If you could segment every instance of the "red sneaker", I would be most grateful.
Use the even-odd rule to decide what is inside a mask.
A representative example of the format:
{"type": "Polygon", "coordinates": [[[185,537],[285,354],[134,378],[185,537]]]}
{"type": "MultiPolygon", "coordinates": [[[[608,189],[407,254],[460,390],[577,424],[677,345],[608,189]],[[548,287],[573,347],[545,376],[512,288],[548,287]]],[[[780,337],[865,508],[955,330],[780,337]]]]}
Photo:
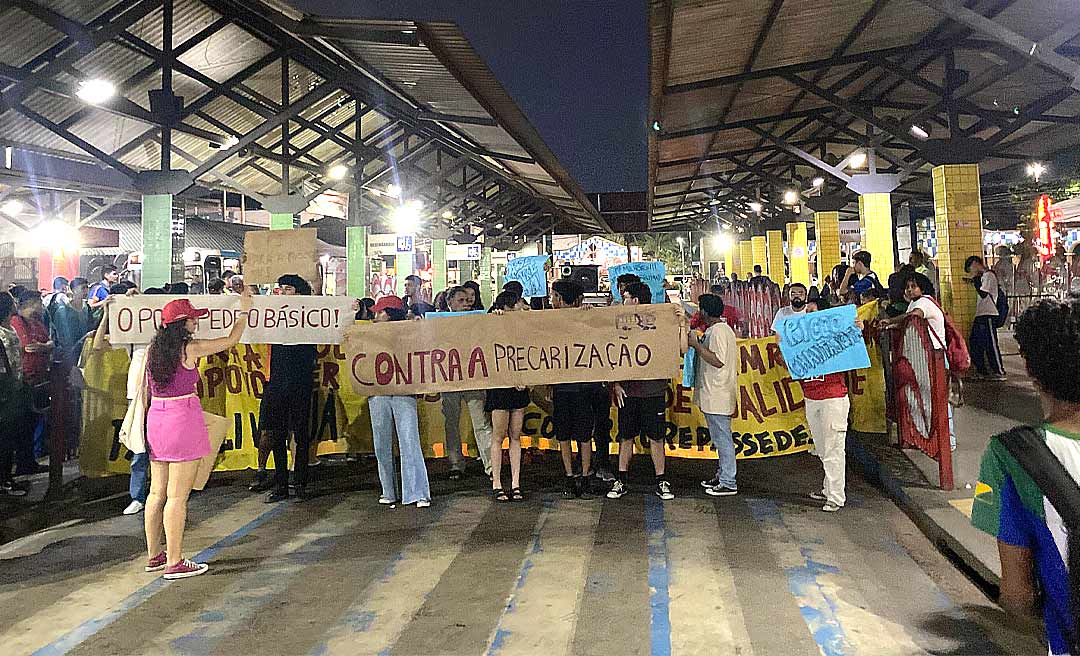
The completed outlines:
{"type": "Polygon", "coordinates": [[[166,552],[162,551],[158,554],[148,560],[144,570],[147,572],[156,572],[165,569],[167,563],[166,552]]]}
{"type": "Polygon", "coordinates": [[[174,580],[192,577],[200,575],[208,571],[208,565],[201,563],[196,563],[188,559],[184,559],[175,565],[167,568],[162,576],[167,580],[174,580]]]}

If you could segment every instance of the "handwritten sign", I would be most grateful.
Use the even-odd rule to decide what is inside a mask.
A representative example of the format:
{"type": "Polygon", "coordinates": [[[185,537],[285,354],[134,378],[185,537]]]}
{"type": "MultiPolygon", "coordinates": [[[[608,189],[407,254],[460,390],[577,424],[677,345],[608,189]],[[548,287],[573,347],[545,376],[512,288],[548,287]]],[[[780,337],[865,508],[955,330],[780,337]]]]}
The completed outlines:
{"type": "Polygon", "coordinates": [[[608,269],[611,282],[611,292],[616,303],[621,303],[622,299],[617,287],[617,280],[620,275],[627,274],[635,274],[646,284],[650,287],[653,303],[663,303],[665,292],[663,285],[666,275],[666,265],[662,262],[631,262],[613,266],[608,269]]]}
{"type": "MultiPolygon", "coordinates": [[[[340,343],[345,327],[353,324],[352,299],[345,297],[271,295],[254,297],[253,306],[247,317],[247,327],[241,341],[245,343],[298,344],[340,343]]],[[[150,343],[160,324],[162,309],[167,302],[184,297],[162,295],[145,295],[117,298],[110,302],[108,310],[109,339],[113,344],[150,343]]],[[[208,309],[210,315],[201,319],[196,339],[210,339],[227,336],[236,320],[241,315],[238,296],[208,295],[188,297],[195,307],[208,309]]]]}
{"type": "Polygon", "coordinates": [[[309,281],[317,279],[316,229],[311,228],[287,230],[257,230],[244,233],[244,252],[242,260],[242,268],[245,281],[250,284],[265,284],[274,283],[281,276],[287,274],[299,275],[309,281]]]}
{"type": "Polygon", "coordinates": [[[353,388],[365,395],[425,394],[441,392],[561,383],[669,378],[679,374],[679,307],[668,305],[649,305],[577,310],[510,312],[504,315],[469,316],[447,321],[394,322],[354,326],[346,330],[344,345],[353,388]]]}
{"type": "Polygon", "coordinates": [[[856,308],[851,304],[832,309],[790,316],[777,324],[776,329],[780,339],[780,347],[793,379],[802,379],[869,367],[870,361],[861,331],[855,324],[856,308]]]}
{"type": "Polygon", "coordinates": [[[516,257],[507,261],[505,281],[519,281],[524,288],[523,297],[528,298],[543,297],[547,295],[547,284],[545,266],[549,259],[548,255],[538,255],[536,256],[524,256],[516,257]]]}

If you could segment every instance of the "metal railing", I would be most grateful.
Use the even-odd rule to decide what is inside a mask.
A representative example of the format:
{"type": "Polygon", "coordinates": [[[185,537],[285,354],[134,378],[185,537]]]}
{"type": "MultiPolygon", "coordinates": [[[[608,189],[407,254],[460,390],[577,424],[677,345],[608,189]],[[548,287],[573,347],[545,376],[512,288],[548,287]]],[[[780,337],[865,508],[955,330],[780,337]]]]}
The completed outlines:
{"type": "Polygon", "coordinates": [[[939,463],[939,487],[943,490],[952,490],[954,485],[949,420],[949,374],[945,366],[944,350],[933,350],[927,322],[920,317],[909,317],[891,334],[890,347],[891,385],[889,399],[890,415],[896,419],[900,448],[916,448],[939,463]]]}

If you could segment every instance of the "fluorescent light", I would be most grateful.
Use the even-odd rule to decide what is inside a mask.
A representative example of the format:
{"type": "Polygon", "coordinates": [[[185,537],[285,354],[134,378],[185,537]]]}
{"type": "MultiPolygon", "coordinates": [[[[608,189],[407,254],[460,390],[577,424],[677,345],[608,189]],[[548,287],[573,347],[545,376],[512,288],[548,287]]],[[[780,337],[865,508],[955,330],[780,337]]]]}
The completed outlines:
{"type": "Polygon", "coordinates": [[[852,155],[848,161],[848,166],[852,168],[861,168],[866,165],[867,157],[865,153],[860,151],[852,155]]]}
{"type": "Polygon", "coordinates": [[[496,229],[503,229],[504,225],[503,223],[498,223],[494,225],[496,229]]]}
{"type": "Polygon", "coordinates": [[[825,181],[824,177],[819,176],[812,179],[812,186],[816,188],[822,187],[825,181]]]}
{"type": "Polygon", "coordinates": [[[912,124],[909,130],[911,134],[919,139],[924,140],[929,139],[929,133],[925,129],[918,125],[912,124]]]}
{"type": "Polygon", "coordinates": [[[80,82],[76,91],[77,97],[90,104],[100,104],[108,101],[115,95],[116,91],[115,86],[109,81],[102,79],[90,79],[80,82]]]}
{"type": "Polygon", "coordinates": [[[799,199],[799,193],[793,189],[789,189],[784,192],[783,200],[786,205],[794,205],[798,203],[799,199]]]}
{"type": "Polygon", "coordinates": [[[420,226],[421,213],[423,208],[423,203],[417,200],[413,200],[399,206],[392,211],[390,216],[392,229],[397,234],[415,234],[418,230],[420,226]]]}
{"type": "Polygon", "coordinates": [[[343,164],[338,164],[329,168],[327,172],[327,177],[331,180],[336,181],[344,179],[349,174],[349,168],[343,164]]]}
{"type": "Polygon", "coordinates": [[[396,184],[392,183],[387,185],[386,191],[386,195],[393,198],[400,198],[402,193],[401,187],[396,184]]]}
{"type": "Polygon", "coordinates": [[[759,202],[755,201],[749,202],[749,208],[756,213],[760,214],[763,209],[763,205],[759,202]]]}
{"type": "Polygon", "coordinates": [[[224,142],[220,149],[227,150],[236,146],[239,144],[239,138],[234,135],[230,135],[224,142]]]}
{"type": "Polygon", "coordinates": [[[16,217],[22,213],[26,206],[20,201],[16,199],[7,200],[0,209],[9,216],[16,217]]]}

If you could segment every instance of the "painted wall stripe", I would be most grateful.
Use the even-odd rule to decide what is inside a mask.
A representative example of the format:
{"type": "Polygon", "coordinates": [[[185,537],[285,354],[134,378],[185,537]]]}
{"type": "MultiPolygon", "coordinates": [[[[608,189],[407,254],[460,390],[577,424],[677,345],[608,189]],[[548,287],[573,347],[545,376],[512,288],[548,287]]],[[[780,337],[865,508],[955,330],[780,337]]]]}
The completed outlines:
{"type": "Polygon", "coordinates": [[[671,630],[669,608],[669,583],[670,563],[668,555],[663,502],[653,494],[647,494],[645,500],[645,526],[647,534],[648,570],[648,580],[650,592],[651,623],[650,632],[650,652],[652,656],[671,656],[671,630]]]}

